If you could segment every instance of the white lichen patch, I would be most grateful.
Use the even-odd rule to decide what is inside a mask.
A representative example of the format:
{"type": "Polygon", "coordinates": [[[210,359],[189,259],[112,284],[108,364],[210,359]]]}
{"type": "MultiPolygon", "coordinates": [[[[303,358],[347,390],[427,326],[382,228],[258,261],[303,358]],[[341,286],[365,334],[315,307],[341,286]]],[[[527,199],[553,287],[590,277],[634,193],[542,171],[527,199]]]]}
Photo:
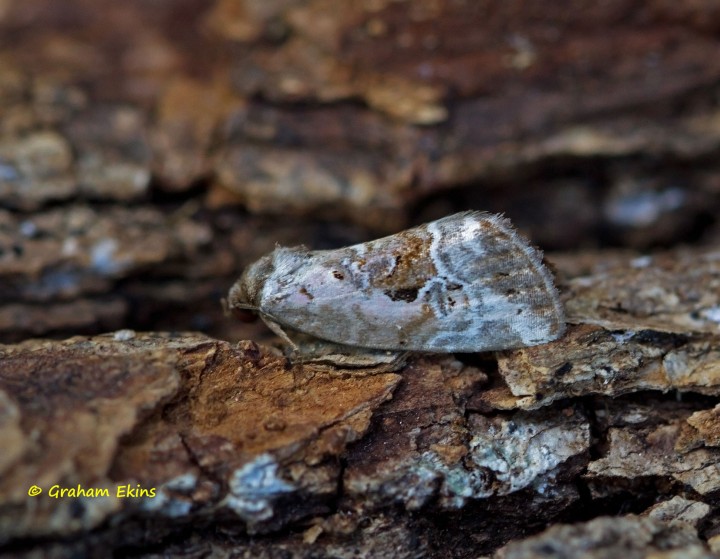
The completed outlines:
{"type": "Polygon", "coordinates": [[[198,479],[195,474],[188,472],[189,473],[182,474],[168,481],[165,485],[169,490],[184,492],[192,491],[196,487],[198,479]]]}
{"type": "Polygon", "coordinates": [[[119,247],[118,243],[115,239],[107,238],[99,241],[91,248],[90,255],[92,268],[101,275],[112,276],[122,271],[127,264],[117,259],[116,253],[119,247]]]}
{"type": "Polygon", "coordinates": [[[611,222],[624,227],[646,227],[656,222],[666,214],[682,207],[686,200],[686,192],[680,187],[671,187],[660,191],[644,190],[639,186],[637,190],[617,194],[609,199],[604,208],[605,215],[611,222]]]}
{"type": "Polygon", "coordinates": [[[396,492],[395,497],[402,501],[409,510],[418,510],[439,494],[439,500],[442,507],[450,509],[461,509],[469,498],[480,498],[489,496],[493,493],[489,490],[486,478],[481,471],[467,469],[461,461],[449,465],[440,455],[432,451],[425,451],[418,460],[409,465],[407,475],[403,477],[403,481],[410,483],[395,483],[396,492]]]}
{"type": "Polygon", "coordinates": [[[630,264],[632,268],[639,269],[648,268],[653,262],[652,256],[648,255],[642,255],[644,256],[637,257],[631,260],[630,264]]]}
{"type": "Polygon", "coordinates": [[[376,470],[369,474],[346,479],[345,488],[348,492],[359,497],[374,496],[382,501],[401,503],[409,510],[418,510],[436,500],[441,507],[448,509],[461,509],[469,499],[486,497],[492,494],[483,472],[476,470],[468,470],[462,461],[450,463],[437,453],[429,449],[418,456],[414,454],[396,465],[389,471],[381,473],[376,470]]]}
{"type": "Polygon", "coordinates": [[[557,418],[541,419],[524,414],[518,414],[513,418],[490,421],[477,430],[470,443],[470,458],[477,467],[487,473],[487,477],[493,479],[493,494],[504,495],[529,487],[571,457],[587,451],[590,443],[590,430],[587,422],[569,420],[563,415],[557,418]]]}
{"type": "Polygon", "coordinates": [[[117,331],[113,335],[113,339],[116,341],[128,341],[136,337],[136,333],[133,329],[122,329],[117,331]]]}
{"type": "Polygon", "coordinates": [[[710,321],[716,323],[720,326],[720,306],[714,306],[701,311],[700,314],[705,320],[710,321]]]}
{"type": "Polygon", "coordinates": [[[273,502],[282,495],[296,491],[295,487],[278,476],[278,464],[272,455],[264,453],[235,471],[230,475],[229,484],[230,492],[222,503],[251,525],[270,518],[274,515],[273,502]]]}
{"type": "Polygon", "coordinates": [[[156,488],[155,496],[143,497],[141,506],[144,510],[156,512],[171,518],[177,518],[186,516],[191,512],[192,504],[192,498],[187,494],[194,490],[197,485],[198,480],[197,476],[193,473],[188,472],[171,479],[162,485],[156,488]]]}
{"type": "Polygon", "coordinates": [[[623,344],[633,339],[636,334],[635,330],[627,330],[623,331],[610,332],[614,341],[619,344],[623,344]]]}
{"type": "Polygon", "coordinates": [[[557,485],[554,480],[565,461],[588,450],[590,443],[589,423],[581,416],[562,414],[558,417],[534,418],[531,414],[519,413],[512,419],[499,418],[489,419],[483,417],[472,419],[469,453],[463,457],[456,455],[446,456],[432,449],[408,456],[399,463],[386,465],[388,471],[382,472],[375,469],[361,476],[352,476],[346,479],[345,488],[349,493],[359,496],[373,495],[382,501],[401,503],[409,510],[417,510],[432,502],[445,509],[454,510],[462,508],[469,500],[509,494],[527,488],[541,494],[551,491],[557,485]]]}
{"type": "Polygon", "coordinates": [[[447,466],[439,456],[431,452],[425,452],[422,457],[425,464],[433,466],[435,471],[441,474],[443,480],[440,490],[440,498],[443,505],[448,508],[457,509],[462,508],[469,498],[483,498],[491,495],[492,491],[488,484],[488,477],[480,470],[468,470],[461,461],[447,466]]]}
{"type": "Polygon", "coordinates": [[[38,229],[36,225],[33,221],[29,220],[24,220],[26,221],[21,222],[19,228],[20,232],[23,236],[28,238],[32,238],[38,233],[38,229]]]}

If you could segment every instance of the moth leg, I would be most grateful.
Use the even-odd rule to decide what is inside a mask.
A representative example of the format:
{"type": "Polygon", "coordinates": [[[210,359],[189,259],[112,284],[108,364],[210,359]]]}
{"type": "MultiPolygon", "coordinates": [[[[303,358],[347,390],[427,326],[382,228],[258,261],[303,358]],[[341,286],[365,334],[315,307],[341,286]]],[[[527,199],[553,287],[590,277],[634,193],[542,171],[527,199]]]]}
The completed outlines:
{"type": "Polygon", "coordinates": [[[343,369],[361,369],[376,372],[388,372],[397,370],[403,367],[408,357],[408,352],[398,352],[348,346],[320,339],[303,333],[289,330],[299,349],[301,362],[318,366],[343,369]]]}
{"type": "Polygon", "coordinates": [[[354,347],[323,340],[292,329],[285,330],[282,326],[267,315],[261,314],[261,318],[271,331],[281,338],[290,349],[288,357],[293,364],[299,364],[302,370],[303,364],[326,365],[334,368],[353,369],[371,369],[376,372],[388,372],[398,370],[404,366],[410,353],[354,347]]]}
{"type": "Polygon", "coordinates": [[[279,324],[268,317],[264,315],[261,315],[261,318],[271,331],[279,337],[292,349],[295,354],[299,353],[299,348],[296,343],[292,340],[279,324]]]}

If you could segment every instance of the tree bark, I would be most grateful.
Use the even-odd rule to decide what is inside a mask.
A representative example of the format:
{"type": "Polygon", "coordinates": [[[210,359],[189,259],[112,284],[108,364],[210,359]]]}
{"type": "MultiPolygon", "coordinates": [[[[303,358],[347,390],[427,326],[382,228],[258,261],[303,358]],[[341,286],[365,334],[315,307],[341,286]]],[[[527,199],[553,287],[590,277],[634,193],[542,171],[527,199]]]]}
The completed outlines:
{"type": "Polygon", "coordinates": [[[0,553],[65,557],[80,555],[307,557],[647,556],[658,553],[701,558],[718,552],[720,324],[720,166],[718,9],[710,2],[566,2],[330,2],[326,0],[138,2],[25,0],[0,7],[0,382],[0,553]],[[566,336],[547,345],[490,354],[412,355],[400,370],[339,369],[290,363],[263,325],[245,325],[224,316],[220,301],[244,267],[279,243],[320,249],[349,245],[466,208],[504,212],[553,264],[569,322],[566,336]]]}

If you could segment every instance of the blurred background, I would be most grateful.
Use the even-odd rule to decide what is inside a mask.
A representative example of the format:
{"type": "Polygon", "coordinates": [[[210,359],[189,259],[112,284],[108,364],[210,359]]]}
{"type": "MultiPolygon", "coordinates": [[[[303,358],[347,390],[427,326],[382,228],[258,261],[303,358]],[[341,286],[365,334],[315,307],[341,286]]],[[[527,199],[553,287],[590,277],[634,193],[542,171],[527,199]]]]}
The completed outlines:
{"type": "Polygon", "coordinates": [[[229,340],[266,335],[262,326],[246,326],[223,316],[220,301],[246,264],[280,244],[330,248],[362,241],[467,208],[504,212],[531,241],[562,263],[562,253],[587,254],[587,269],[558,270],[559,276],[586,273],[602,258],[695,245],[712,245],[720,240],[720,9],[717,1],[579,1],[375,0],[339,2],[328,0],[125,0],[0,0],[0,342],[39,336],[59,337],[124,328],[143,330],[199,330],[229,340]]]}

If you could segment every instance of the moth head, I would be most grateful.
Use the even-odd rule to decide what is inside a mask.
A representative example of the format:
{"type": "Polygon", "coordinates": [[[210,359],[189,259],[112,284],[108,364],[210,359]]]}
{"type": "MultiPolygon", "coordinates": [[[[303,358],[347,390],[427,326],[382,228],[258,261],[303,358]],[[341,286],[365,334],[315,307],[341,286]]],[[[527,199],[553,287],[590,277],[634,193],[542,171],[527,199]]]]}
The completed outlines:
{"type": "Polygon", "coordinates": [[[255,313],[259,312],[263,287],[268,276],[272,273],[274,266],[272,255],[267,255],[248,266],[230,290],[227,301],[227,310],[242,321],[250,321],[256,317],[255,313]]]}

